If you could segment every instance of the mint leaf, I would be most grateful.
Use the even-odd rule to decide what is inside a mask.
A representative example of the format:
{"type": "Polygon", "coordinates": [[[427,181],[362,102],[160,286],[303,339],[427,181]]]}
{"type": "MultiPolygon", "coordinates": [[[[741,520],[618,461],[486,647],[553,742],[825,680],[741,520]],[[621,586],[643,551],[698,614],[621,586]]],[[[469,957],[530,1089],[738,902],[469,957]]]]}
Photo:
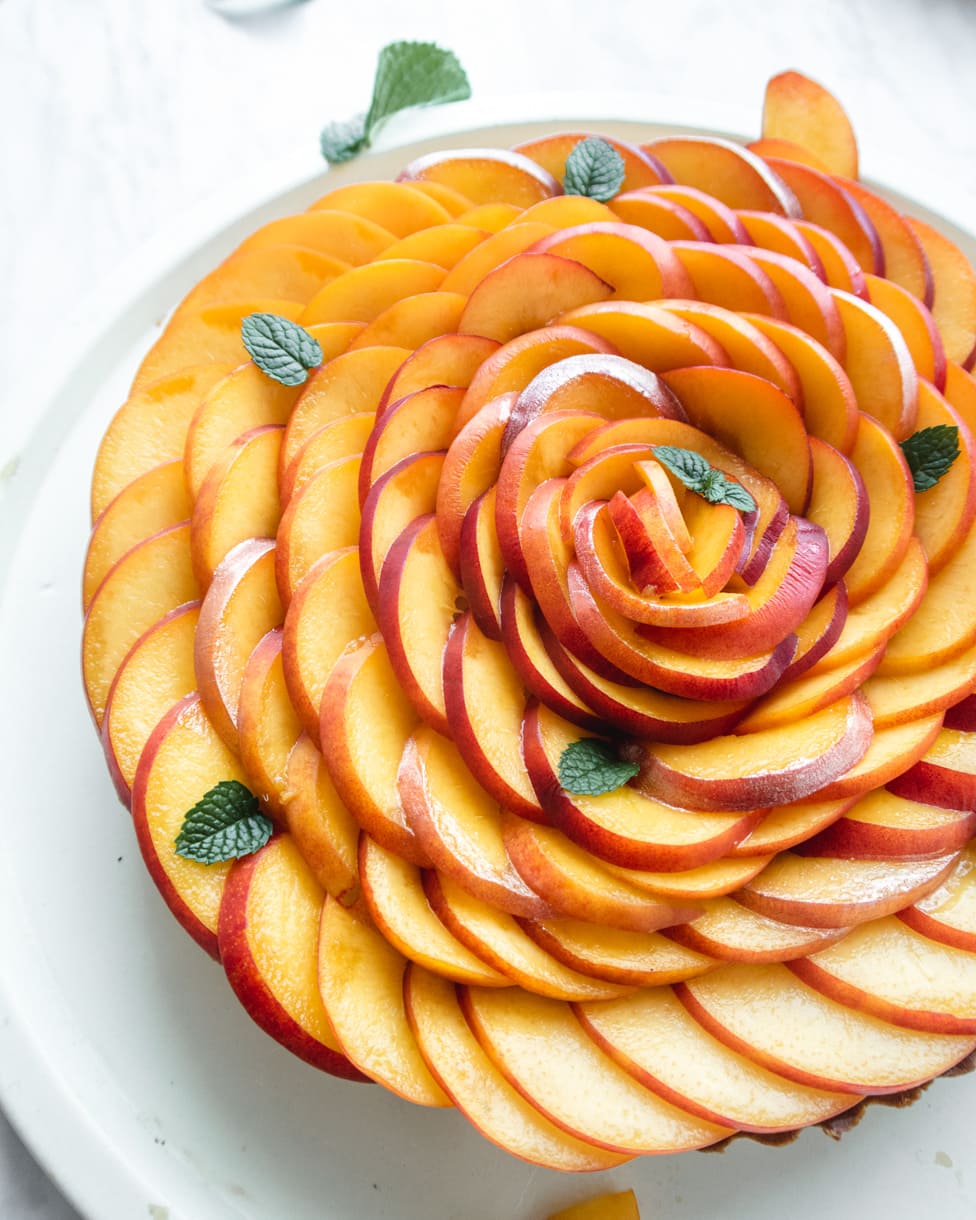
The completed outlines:
{"type": "Polygon", "coordinates": [[[206,864],[233,859],[251,854],[267,844],[273,830],[273,824],[260,810],[258,799],[240,781],[219,781],[187,813],[175,843],[177,855],[206,864]]]}
{"type": "Polygon", "coordinates": [[[707,460],[695,451],[674,446],[653,446],[656,459],[681,481],[688,489],[713,504],[728,504],[743,512],[754,512],[757,506],[750,492],[741,484],[729,478],[720,470],[711,466],[707,460]]]}
{"type": "Polygon", "coordinates": [[[694,490],[705,480],[712,469],[707,460],[701,455],[694,451],[674,446],[659,445],[654,447],[655,458],[670,471],[687,487],[694,490]]]}
{"type": "Polygon", "coordinates": [[[401,41],[387,45],[380,51],[374,81],[372,99],[367,113],[343,122],[329,123],[321,134],[321,150],[325,159],[334,164],[344,162],[369,147],[372,139],[384,121],[398,112],[413,107],[442,104],[469,98],[471,93],[467,75],[454,53],[429,42],[401,41]]]}
{"type": "Polygon", "coordinates": [[[913,477],[915,491],[920,492],[932,488],[950,468],[959,454],[959,432],[957,426],[941,424],[919,430],[900,444],[913,477]]]}
{"type": "Polygon", "coordinates": [[[728,504],[745,513],[756,511],[757,505],[752,495],[742,484],[726,479],[725,484],[723,502],[728,504]]]}
{"type": "Polygon", "coordinates": [[[307,380],[308,370],[316,367],[324,360],[321,345],[300,325],[286,318],[269,313],[249,314],[242,322],[242,339],[245,347],[259,369],[268,376],[286,386],[300,385],[307,380]]]}
{"type": "Polygon", "coordinates": [[[600,202],[607,202],[619,192],[625,178],[625,167],[622,157],[608,142],[598,137],[588,137],[578,143],[567,157],[564,174],[563,189],[566,194],[588,196],[600,202]]]}
{"type": "Polygon", "coordinates": [[[618,758],[609,743],[599,738],[585,738],[569,744],[561,755],[558,768],[560,785],[569,793],[585,795],[600,795],[618,789],[640,771],[636,764],[618,758]]]}
{"type": "Polygon", "coordinates": [[[320,146],[323,158],[332,164],[338,164],[351,159],[368,146],[366,130],[366,113],[361,113],[345,121],[335,121],[326,125],[320,135],[320,146]]]}

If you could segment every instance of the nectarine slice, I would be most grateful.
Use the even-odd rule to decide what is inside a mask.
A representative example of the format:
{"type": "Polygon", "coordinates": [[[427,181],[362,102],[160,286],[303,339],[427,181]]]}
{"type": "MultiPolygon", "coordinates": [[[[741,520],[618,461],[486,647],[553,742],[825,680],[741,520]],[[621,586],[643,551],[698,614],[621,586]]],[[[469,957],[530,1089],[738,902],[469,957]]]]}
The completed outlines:
{"type": "Polygon", "coordinates": [[[488,638],[498,640],[503,638],[501,622],[501,596],[505,573],[505,566],[495,527],[495,511],[496,489],[492,487],[470,506],[463,519],[460,540],[460,571],[465,600],[475,622],[488,638]]]}
{"type": "Polygon", "coordinates": [[[534,252],[554,254],[581,263],[612,287],[617,298],[627,300],[653,300],[661,298],[695,296],[691,280],[671,244],[644,229],[614,221],[592,223],[558,231],[538,241],[532,248],[534,252]]]}
{"type": "Polygon", "coordinates": [[[286,774],[288,759],[302,731],[300,722],[290,700],[284,678],[281,656],[281,629],[275,627],[257,645],[249,658],[242,677],[238,714],[238,750],[241,760],[262,800],[277,819],[284,820],[284,804],[289,792],[286,774]]]}
{"type": "Polygon", "coordinates": [[[390,379],[411,353],[406,349],[398,347],[375,347],[365,350],[343,353],[313,372],[305,384],[288,421],[281,453],[281,474],[287,469],[310,437],[328,423],[356,412],[374,413],[390,379]]]}
{"type": "Polygon", "coordinates": [[[917,858],[939,856],[963,849],[976,830],[976,811],[951,810],[907,799],[882,788],[873,791],[861,798],[838,820],[797,849],[798,853],[817,857],[868,858],[917,858]]]}
{"type": "Polygon", "coordinates": [[[646,1087],[701,1117],[746,1131],[771,1132],[816,1123],[851,1106],[850,1094],[833,1093],[789,1081],[748,1059],[704,1032],[669,988],[658,987],[626,1000],[589,1003],[575,1008],[584,1029],[604,1051],[646,1087]]]}
{"type": "Polygon", "coordinates": [[[235,546],[250,538],[274,538],[281,516],[276,480],[283,432],[281,425],[267,425],[245,433],[231,444],[211,467],[198,492],[191,517],[191,552],[194,569],[202,588],[206,588],[218,566],[235,546]]]}
{"type": "Polygon", "coordinates": [[[598,303],[570,311],[560,319],[566,324],[583,328],[613,344],[622,356],[656,373],[697,364],[728,365],[728,357],[720,342],[701,327],[655,303],[625,301],[621,300],[598,303]]]}
{"type": "Polygon", "coordinates": [[[463,388],[436,385],[413,393],[389,405],[375,424],[362,452],[359,489],[360,504],[364,502],[373,484],[397,463],[420,452],[433,452],[446,450],[454,434],[456,414],[465,393],[463,388]]]}
{"type": "Polygon", "coordinates": [[[350,346],[350,350],[375,345],[395,345],[414,348],[433,338],[456,332],[466,300],[461,293],[443,291],[432,291],[395,301],[370,321],[350,346]]]}
{"type": "Polygon", "coordinates": [[[458,413],[456,426],[459,434],[488,402],[505,400],[504,396],[524,389],[543,368],[569,357],[586,353],[602,352],[613,353],[615,349],[610,341],[580,326],[558,323],[527,332],[503,344],[493,353],[488,354],[471,379],[464,403],[458,413]]]}
{"type": "Polygon", "coordinates": [[[477,228],[461,222],[454,222],[419,230],[396,241],[384,249],[377,259],[404,258],[434,263],[448,270],[490,235],[489,231],[477,228]]]}
{"type": "Polygon", "coordinates": [[[182,523],[152,536],[128,551],[107,573],[88,608],[82,640],[82,670],[89,706],[97,725],[101,724],[109,688],[121,663],[135,641],[166,614],[177,607],[199,599],[200,592],[190,559],[190,523],[182,523]]]}
{"type": "Polygon", "coordinates": [[[309,211],[347,212],[381,227],[400,239],[418,230],[450,222],[451,214],[431,196],[407,183],[372,181],[351,184],[331,190],[312,204],[309,211]]]}
{"type": "Polygon", "coordinates": [[[181,372],[192,365],[207,364],[221,365],[224,372],[243,363],[248,357],[241,338],[243,318],[256,313],[272,313],[297,322],[306,308],[301,303],[275,298],[239,300],[207,306],[200,310],[177,310],[156,342],[144,358],[133,381],[130,394],[137,395],[161,381],[181,372]]]}
{"type": "Polygon", "coordinates": [[[218,937],[221,960],[232,988],[247,1012],[266,1033],[306,1062],[347,1080],[367,1080],[341,1053],[319,995],[317,983],[317,947],[320,918],[325,896],[289,835],[279,835],[253,855],[235,862],[229,873],[221,902],[218,937]]]}
{"type": "Polygon", "coordinates": [[[542,813],[523,763],[520,745],[521,729],[525,706],[525,693],[503,645],[486,638],[467,613],[457,620],[444,655],[443,679],[447,718],[457,747],[474,777],[495,800],[522,816],[542,821],[542,813]]]}
{"type": "Polygon", "coordinates": [[[117,411],[103,437],[96,457],[92,479],[91,515],[93,523],[124,487],[156,466],[182,458],[189,423],[209,390],[230,372],[232,366],[215,362],[176,371],[131,396],[117,411]]]}
{"type": "MultiPolygon", "coordinates": [[[[593,133],[579,132],[561,132],[521,143],[514,150],[536,162],[561,183],[565,175],[566,160],[579,143],[589,137],[593,133]]],[[[624,172],[622,190],[632,190],[638,187],[667,181],[669,176],[656,157],[649,156],[645,150],[629,142],[602,136],[598,137],[609,144],[618,154],[623,162],[624,172]]],[[[576,200],[576,196],[563,196],[567,201],[576,200]]]]}
{"type": "Polygon", "coordinates": [[[197,694],[190,694],[170,709],[157,724],[143,749],[132,785],[132,815],[138,842],[146,867],[170,910],[184,929],[211,956],[219,960],[217,937],[218,915],[230,862],[217,862],[208,866],[178,855],[174,845],[188,811],[218,782],[231,779],[246,785],[248,779],[236,756],[224,745],[203,712],[197,694]]]}
{"type": "Polygon", "coordinates": [[[952,852],[931,859],[919,860],[803,857],[782,852],[761,874],[734,896],[742,905],[774,920],[816,928],[842,928],[881,918],[909,905],[938,886],[950,872],[958,853],[952,852]]]}
{"type": "Polygon", "coordinates": [[[771,158],[767,162],[785,182],[799,201],[803,218],[827,229],[842,241],[864,271],[883,274],[883,253],[880,239],[874,226],[861,204],[829,175],[795,162],[771,158]]]}
{"type": "Polygon", "coordinates": [[[460,993],[461,1006],[475,1034],[509,1082],[541,1112],[568,1132],[620,1152],[651,1153],[702,1147],[725,1137],[730,1130],[694,1116],[651,1093],[623,1070],[586,1035],[568,1005],[518,989],[499,991],[467,987],[460,993]],[[544,1044],[539,1042],[538,1029],[548,1031],[544,1044]],[[565,1071],[566,1063],[573,1063],[572,1072],[565,1071]]]}
{"type": "Polygon", "coordinates": [[[605,1193],[570,1206],[550,1215],[547,1220],[641,1220],[636,1197],[632,1189],[621,1192],[605,1193]]]}
{"type": "Polygon", "coordinates": [[[834,95],[817,82],[796,71],[786,71],[772,77],[766,86],[762,122],[763,139],[784,139],[808,150],[832,172],[855,178],[859,175],[856,139],[848,116],[834,95]]]}
{"type": "Polygon", "coordinates": [[[770,381],[785,393],[800,407],[805,401],[800,381],[789,360],[772,339],[765,337],[764,328],[767,323],[788,326],[786,322],[755,313],[739,313],[705,301],[665,301],[660,303],[659,308],[704,331],[725,353],[725,359],[689,360],[676,367],[704,364],[730,366],[770,381]]]}
{"type": "Polygon", "coordinates": [[[976,473],[973,468],[976,450],[972,432],[963,419],[931,385],[924,381],[919,384],[918,429],[941,425],[958,428],[958,455],[935,485],[916,496],[914,529],[926,550],[930,577],[950,562],[963,544],[976,516],[976,473]]]}
{"type": "Polygon", "coordinates": [[[353,265],[371,261],[392,244],[394,236],[390,231],[363,215],[325,208],[299,213],[271,221],[257,229],[240,245],[239,250],[282,244],[298,245],[344,259],[353,265]]]}
{"type": "Polygon", "coordinates": [[[442,285],[442,290],[469,296],[485,277],[508,260],[533,246],[538,241],[554,232],[553,226],[539,221],[525,221],[520,217],[517,222],[508,225],[489,237],[467,256],[459,261],[447,274],[442,285]]]}
{"type": "Polygon", "coordinates": [[[472,895],[447,876],[433,871],[424,873],[425,892],[434,911],[451,932],[488,965],[529,991],[561,1000],[610,998],[629,993],[633,988],[590,977],[570,969],[537,945],[522,929],[516,918],[472,895]]]}
{"type": "Polygon", "coordinates": [[[840,943],[791,965],[794,972],[809,985],[853,1009],[869,1013],[902,1027],[939,1034],[976,1034],[976,957],[968,952],[930,940],[891,916],[856,928],[840,943]]]}
{"type": "Polygon", "coordinates": [[[648,933],[696,918],[699,910],[694,904],[653,894],[630,883],[619,874],[611,873],[587,851],[571,841],[559,830],[534,824],[509,813],[503,813],[501,825],[504,845],[510,860],[524,881],[547,902],[556,913],[603,926],[648,933]]]}
{"type": "Polygon", "coordinates": [[[696,242],[672,242],[671,247],[691,281],[692,291],[683,293],[675,292],[669,295],[694,297],[734,312],[757,312],[788,320],[787,310],[781,294],[767,273],[750,258],[731,246],[696,242]]]}
{"type": "Polygon", "coordinates": [[[804,512],[810,492],[811,461],[808,441],[801,414],[792,400],[770,382],[739,370],[703,367],[669,371],[662,377],[687,413],[690,423],[739,455],[759,472],[777,484],[793,513],[804,512]]]}
{"type": "Polygon", "coordinates": [[[572,1137],[549,1121],[508,1083],[479,1044],[459,1007],[455,986],[451,982],[412,964],[406,972],[404,988],[408,1016],[422,1053],[439,1082],[455,1104],[483,1135],[501,1148],[532,1163],[565,1171],[589,1171],[614,1167],[628,1158],[572,1137]]]}
{"type": "Polygon", "coordinates": [[[677,808],[654,801],[629,784],[600,796],[570,794],[560,787],[558,763],[566,746],[581,736],[577,729],[543,707],[530,707],[524,723],[523,744],[525,762],[550,822],[597,857],[628,868],[676,872],[698,867],[720,858],[751,831],[761,819],[758,813],[710,813],[677,808]]]}
{"type": "Polygon", "coordinates": [[[677,203],[686,208],[706,226],[710,240],[721,243],[740,243],[748,240],[743,224],[733,209],[710,194],[697,188],[682,184],[665,184],[646,188],[647,192],[677,203]]]}
{"type": "Polygon", "coordinates": [[[840,817],[856,801],[856,796],[832,800],[819,800],[803,801],[771,808],[756,828],[730,851],[732,857],[748,857],[781,851],[802,842],[840,817]]]}
{"type": "Polygon", "coordinates": [[[889,641],[882,673],[887,674],[913,672],[939,664],[958,656],[976,641],[976,625],[966,613],[973,564],[976,560],[976,525],[971,527],[952,556],[930,579],[925,595],[916,611],[889,641]]]}
{"type": "Polygon", "coordinates": [[[642,189],[619,193],[612,201],[612,213],[625,223],[636,225],[667,240],[710,240],[710,233],[702,220],[683,204],[642,189]]]}
{"type": "Polygon", "coordinates": [[[442,385],[467,387],[484,362],[497,350],[499,345],[496,340],[469,334],[447,334],[430,339],[419,347],[390,378],[377,409],[378,419],[391,404],[410,394],[433,385],[442,385]]]}
{"type": "Polygon", "coordinates": [[[331,280],[308,302],[301,316],[303,326],[334,321],[356,321],[371,322],[392,304],[409,296],[439,291],[445,275],[444,269],[436,264],[416,259],[391,259],[375,261],[349,270],[343,275],[331,280]]]}
{"type": "Polygon", "coordinates": [[[873,1016],[857,1012],[823,996],[797,978],[786,965],[738,965],[677,985],[676,992],[694,1018],[719,1040],[753,1061],[794,1081],[827,1090],[856,1095],[894,1093],[926,1081],[948,1069],[971,1051],[976,1039],[962,1035],[922,1033],[894,1026],[873,1016]]]}
{"type": "Polygon", "coordinates": [[[882,587],[898,570],[909,548],[914,524],[915,496],[912,478],[902,452],[889,431],[868,415],[861,414],[856,440],[849,457],[863,480],[870,507],[868,525],[859,554],[845,574],[850,606],[855,607],[882,587]]]}
{"type": "Polygon", "coordinates": [[[804,956],[839,939],[848,931],[843,927],[806,927],[783,922],[751,910],[731,897],[721,897],[709,901],[704,912],[692,922],[668,930],[664,933],[679,944],[720,960],[746,962],[781,962],[804,956]]]}
{"type": "Polygon", "coordinates": [[[472,775],[455,745],[426,726],[420,726],[407,742],[399,769],[398,786],[406,816],[423,850],[435,866],[469,892],[507,913],[539,918],[552,913],[549,904],[516,870],[504,840],[501,810],[472,775]]]}
{"type": "Polygon", "coordinates": [[[423,180],[445,185],[466,196],[474,203],[502,201],[525,207],[537,201],[560,193],[560,185],[551,174],[529,158],[515,150],[489,149],[453,149],[431,152],[413,160],[400,172],[399,181],[423,180]]]}
{"type": "Polygon", "coordinates": [[[360,455],[350,455],[327,464],[316,472],[291,498],[281,516],[275,559],[277,585],[282,604],[287,606],[301,582],[319,559],[335,549],[356,545],[359,539],[361,520],[358,497],[360,455]]]}
{"type": "Polygon", "coordinates": [[[110,771],[121,799],[128,804],[131,786],[140,756],[156,725],[167,710],[197,688],[193,660],[194,636],[199,616],[199,605],[192,603],[172,611],[153,626],[134,644],[123,661],[108,692],[101,734],[110,771]]]}
{"type": "Polygon", "coordinates": [[[320,735],[321,749],[337,792],[363,828],[387,849],[421,866],[429,863],[406,819],[397,790],[397,774],[406,741],[417,726],[417,713],[400,688],[381,638],[378,634],[342,653],[329,676],[322,697],[320,735]]]}
{"type": "Polygon", "coordinates": [[[846,338],[845,370],[850,378],[861,411],[870,414],[899,441],[906,439],[915,430],[917,410],[917,375],[908,346],[896,324],[878,308],[856,296],[830,288],[838,307],[846,338]]]}
{"type": "Polygon", "coordinates": [[[452,981],[487,986],[512,986],[511,980],[491,969],[454,937],[432,911],[425,896],[420,869],[383,848],[365,833],[360,840],[359,857],[364,899],[375,924],[389,943],[408,959],[452,981]]]}
{"type": "Polygon", "coordinates": [[[283,614],[274,577],[274,544],[271,539],[261,538],[243,541],[227,555],[216,570],[203,601],[195,641],[195,669],[202,703],[214,726],[231,749],[237,749],[238,706],[244,668],[255,646],[270,630],[281,625],[283,614]]]}
{"type": "Polygon", "coordinates": [[[362,507],[359,554],[361,577],[367,600],[372,607],[377,607],[379,581],[383,566],[394,542],[413,521],[435,510],[444,459],[442,452],[416,454],[399,462],[374,484],[362,507]]]}
{"type": "Polygon", "coordinates": [[[303,733],[298,739],[287,760],[283,801],[284,818],[288,831],[322,888],[348,905],[359,893],[357,850],[359,828],[351,814],[339,798],[320,752],[310,737],[303,733]]]}
{"type": "Polygon", "coordinates": [[[127,551],[150,536],[187,520],[192,509],[184,481],[182,463],[174,461],[150,469],[123,488],[106,507],[95,522],[86,553],[82,584],[82,609],[87,610],[101,581],[110,569],[127,551]]]}
{"type": "Polygon", "coordinates": [[[196,498],[210,470],[238,438],[258,427],[286,424],[301,388],[296,386],[283,386],[263,373],[250,361],[233,371],[210,391],[194,415],[187,431],[184,458],[187,486],[191,495],[196,498]]]}
{"type": "Polygon", "coordinates": [[[282,658],[290,698],[306,732],[316,744],[319,740],[321,699],[329,674],[349,642],[374,634],[377,625],[364,595],[357,548],[349,547],[326,553],[314,564],[296,590],[284,619],[282,658]]]}
{"type": "Polygon", "coordinates": [[[954,242],[927,223],[916,218],[906,217],[908,225],[921,244],[931,269],[933,284],[932,314],[943,340],[947,359],[965,364],[971,357],[976,341],[976,274],[969,260],[954,242]]]}
{"type": "Polygon", "coordinates": [[[929,310],[921,300],[906,289],[888,279],[867,274],[866,279],[870,302],[888,316],[895,324],[905,340],[919,376],[935,384],[938,389],[944,388],[946,372],[946,357],[943,341],[929,310]]]}
{"type": "Polygon", "coordinates": [[[855,694],[797,722],[740,736],[719,737],[693,745],[645,745],[637,756],[642,768],[639,784],[657,799],[704,809],[750,809],[809,797],[849,770],[866,754],[872,739],[871,715],[863,698],[855,694]]]}
{"type": "Polygon", "coordinates": [[[572,969],[612,982],[641,987],[659,987],[693,977],[714,967],[716,960],[679,946],[660,934],[628,931],[565,917],[554,917],[541,922],[522,921],[523,928],[536,943],[572,969]]]}
{"type": "Polygon", "coordinates": [[[344,416],[325,425],[308,439],[279,478],[279,494],[281,502],[285,505],[323,466],[343,458],[362,454],[370,437],[375,420],[375,414],[362,412],[344,416]]]}
{"type": "Polygon", "coordinates": [[[459,331],[504,342],[526,332],[544,326],[567,310],[608,298],[613,294],[613,287],[579,261],[554,254],[528,251],[515,256],[488,273],[472,291],[459,327],[459,331]]]}
{"type": "Polygon", "coordinates": [[[911,906],[898,912],[898,918],[931,940],[976,953],[976,849],[976,845],[970,844],[960,855],[954,868],[939,887],[911,906]]]}
{"type": "Polygon", "coordinates": [[[643,146],[662,162],[677,183],[702,189],[734,209],[746,208],[786,215],[799,215],[799,206],[792,193],[760,157],[732,141],[711,137],[685,135],[660,137],[643,146]]]}
{"type": "MultiPolygon", "coordinates": [[[[877,728],[899,723],[955,707],[971,690],[976,680],[976,645],[940,665],[909,674],[875,675],[864,685],[864,693],[869,702],[877,728]]],[[[970,727],[962,724],[952,724],[947,727],[970,727]]]]}
{"type": "Polygon", "coordinates": [[[948,808],[969,809],[976,807],[976,734],[964,730],[943,728],[938,730],[911,769],[903,768],[897,777],[891,777],[891,789],[900,795],[948,808]]]}
{"type": "Polygon", "coordinates": [[[378,587],[376,611],[378,625],[385,639],[390,661],[404,692],[414,705],[422,719],[444,733],[448,728],[443,671],[446,644],[456,618],[461,590],[441,551],[436,520],[433,516],[423,516],[411,523],[392,545],[383,566],[378,587]]]}
{"type": "Polygon", "coordinates": [[[427,1069],[409,1025],[403,1000],[403,978],[407,960],[374,928],[366,912],[346,907],[329,895],[322,908],[318,942],[318,989],[328,1022],[342,1050],[353,1064],[368,1076],[400,1096],[420,1105],[443,1107],[452,1104],[427,1069]]]}

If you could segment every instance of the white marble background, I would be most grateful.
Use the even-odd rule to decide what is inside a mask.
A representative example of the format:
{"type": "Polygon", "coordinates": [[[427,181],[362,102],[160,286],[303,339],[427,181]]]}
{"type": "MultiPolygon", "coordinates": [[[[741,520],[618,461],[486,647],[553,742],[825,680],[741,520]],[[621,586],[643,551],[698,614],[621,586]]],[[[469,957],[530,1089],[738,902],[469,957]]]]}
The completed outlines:
{"type": "MultiPolygon", "coordinates": [[[[976,229],[976,0],[594,0],[493,0],[491,6],[432,0],[311,1],[276,16],[233,22],[208,11],[202,0],[0,0],[0,422],[11,422],[31,409],[30,385],[41,383],[71,320],[84,317],[86,297],[151,236],[178,223],[182,212],[256,164],[273,164],[281,152],[307,147],[310,168],[317,165],[317,131],[323,122],[365,108],[378,47],[396,38],[432,38],[458,52],[479,98],[535,91],[624,89],[704,101],[716,127],[729,112],[759,114],[764,81],[781,68],[796,67],[823,81],[844,100],[861,138],[863,169],[976,229]]],[[[0,1116],[0,1217],[4,1220],[69,1220],[77,1216],[0,1116]]]]}

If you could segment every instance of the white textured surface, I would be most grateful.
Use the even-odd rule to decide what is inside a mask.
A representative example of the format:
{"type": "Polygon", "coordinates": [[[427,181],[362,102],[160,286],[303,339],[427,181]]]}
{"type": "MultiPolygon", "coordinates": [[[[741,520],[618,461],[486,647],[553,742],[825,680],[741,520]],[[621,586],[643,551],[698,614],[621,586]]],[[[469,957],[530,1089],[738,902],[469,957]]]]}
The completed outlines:
{"type": "MultiPolygon", "coordinates": [[[[208,10],[201,0],[0,0],[0,346],[0,368],[44,379],[44,352],[85,309],[86,296],[148,238],[179,223],[180,214],[234,177],[304,146],[314,168],[319,125],[365,107],[377,49],[396,37],[431,37],[459,52],[479,97],[586,87],[695,98],[716,127],[744,111],[758,118],[764,80],[783,67],[798,67],[830,86],[846,104],[860,136],[864,171],[976,228],[976,4],[971,0],[721,0],[624,0],[586,5],[567,0],[498,0],[490,7],[420,0],[347,5],[320,0],[265,18],[233,23],[208,10]]],[[[5,1220],[64,1220],[75,1216],[0,1117],[0,1216],[5,1220]]],[[[31,410],[30,394],[6,397],[11,378],[0,378],[0,421],[31,410]]]]}

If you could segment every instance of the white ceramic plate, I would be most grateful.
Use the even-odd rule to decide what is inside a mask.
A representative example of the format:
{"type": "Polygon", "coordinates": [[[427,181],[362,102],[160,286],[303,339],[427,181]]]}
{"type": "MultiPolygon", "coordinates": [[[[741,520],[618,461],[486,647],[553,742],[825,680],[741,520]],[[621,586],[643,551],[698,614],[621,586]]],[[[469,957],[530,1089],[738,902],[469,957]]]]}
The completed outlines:
{"type": "MultiPolygon", "coordinates": [[[[0,666],[6,694],[0,705],[0,740],[4,744],[3,843],[0,853],[0,1098],[30,1145],[75,1204],[94,1220],[382,1220],[531,1220],[597,1190],[634,1186],[646,1217],[704,1220],[742,1216],[757,1220],[937,1214],[944,1220],[973,1216],[976,1205],[966,1174],[976,1158],[976,1078],[939,1082],[907,1113],[876,1108],[838,1145],[812,1130],[784,1150],[739,1141],[726,1154],[647,1159],[586,1181],[532,1168],[494,1149],[454,1113],[423,1111],[381,1090],[334,1080],[293,1059],[250,1023],[220,973],[173,921],[142,866],[129,820],[115,798],[83,700],[79,673],[80,573],[86,538],[89,475],[97,444],[162,316],[186,289],[258,223],[303,206],[326,188],[311,153],[203,209],[103,291],[59,369],[49,369],[39,428],[21,450],[22,415],[4,423],[18,466],[2,475],[0,525],[0,666]],[[229,226],[243,198],[255,204],[229,226]],[[268,198],[268,182],[293,184],[268,198]]],[[[420,142],[370,155],[329,174],[329,182],[393,175],[411,156],[448,144],[511,144],[560,122],[626,136],[675,129],[604,121],[614,114],[681,116],[685,124],[714,121],[685,105],[621,97],[583,105],[550,96],[541,110],[523,99],[423,113],[398,126],[420,142]],[[550,116],[532,125],[508,120],[526,112],[550,116]]],[[[722,125],[747,127],[749,121],[724,114],[722,125]]]]}

